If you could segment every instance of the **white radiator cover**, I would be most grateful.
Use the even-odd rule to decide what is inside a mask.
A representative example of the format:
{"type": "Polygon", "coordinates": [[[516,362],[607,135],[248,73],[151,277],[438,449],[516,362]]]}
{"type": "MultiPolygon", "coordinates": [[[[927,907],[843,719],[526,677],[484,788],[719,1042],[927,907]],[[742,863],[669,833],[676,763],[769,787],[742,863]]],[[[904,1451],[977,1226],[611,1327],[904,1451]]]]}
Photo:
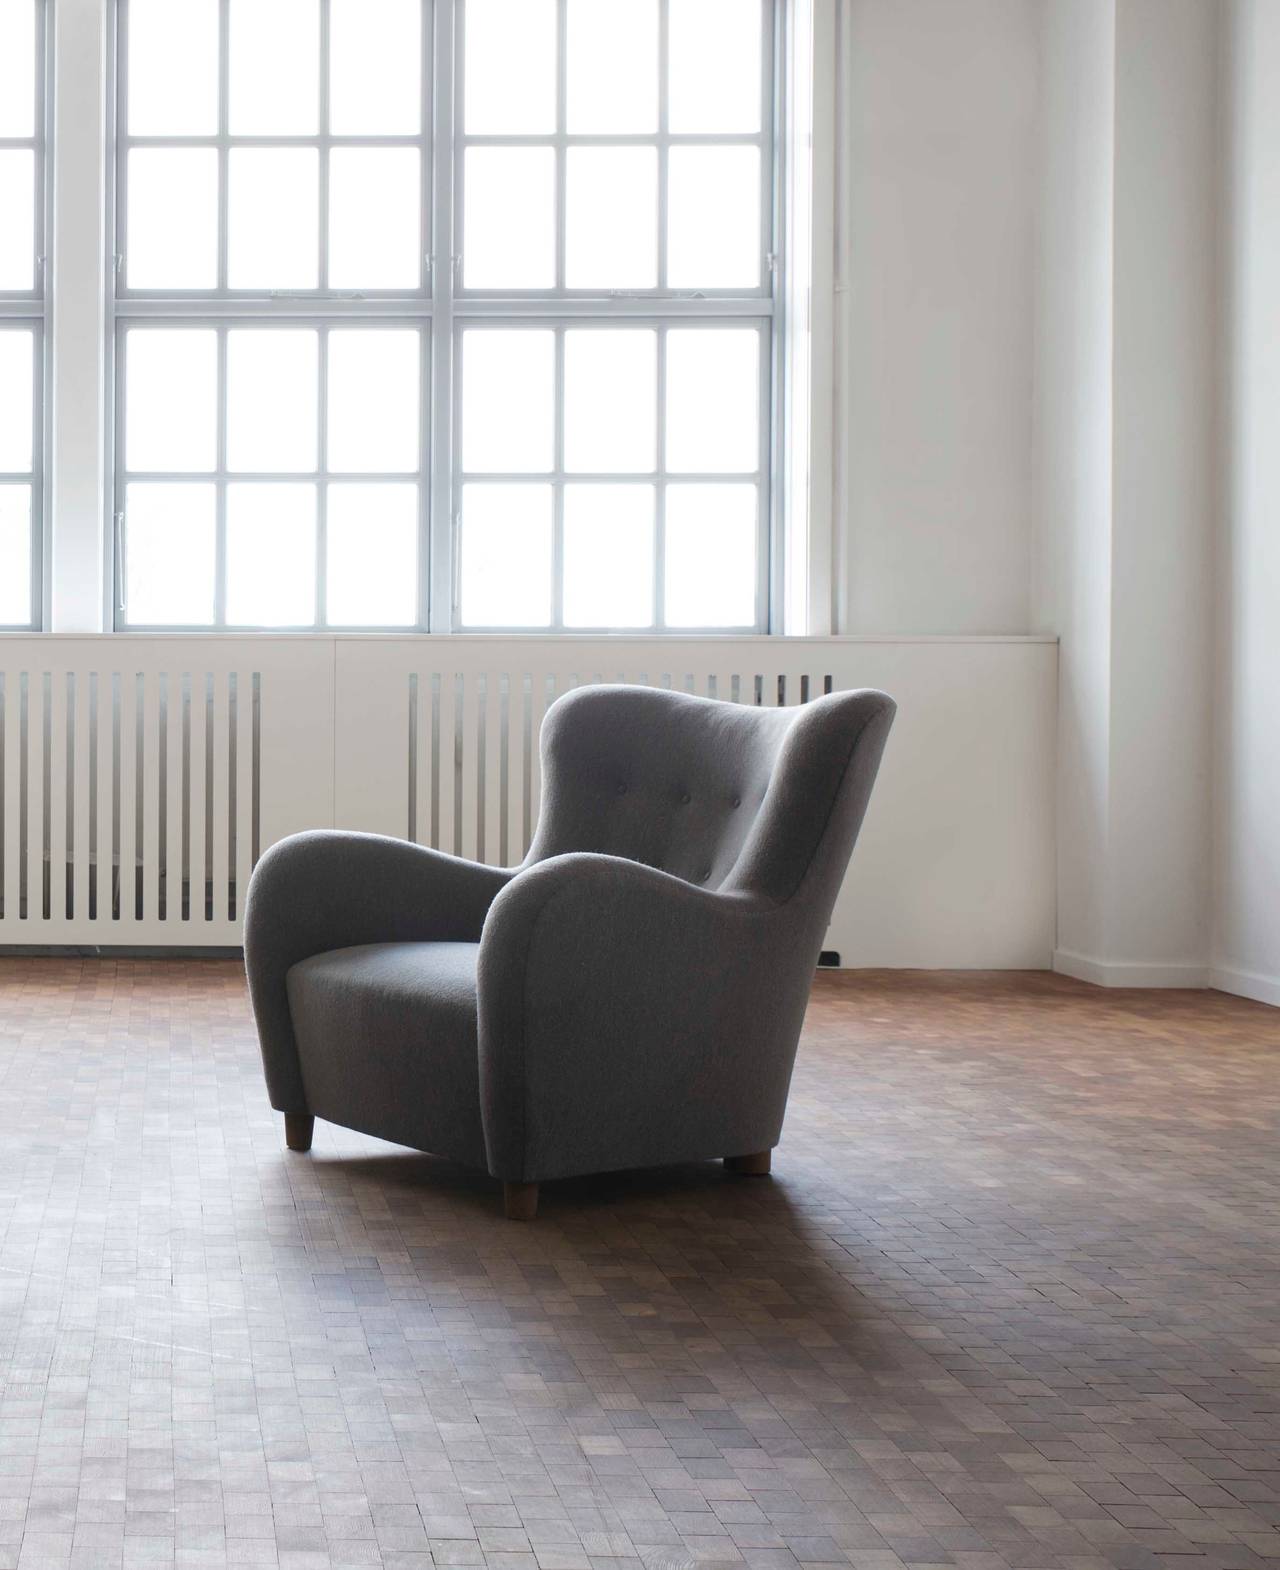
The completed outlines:
{"type": "Polygon", "coordinates": [[[828,690],[878,685],[897,697],[900,710],[865,826],[825,944],[848,965],[1015,968],[1048,966],[1054,940],[1054,762],[1056,645],[1041,639],[618,639],[425,637],[0,637],[0,946],[61,945],[215,947],[239,944],[244,889],[257,854],[284,834],[328,825],[393,834],[495,864],[521,859],[539,809],[538,728],[548,703],[572,686],[602,681],[640,682],[750,703],[799,703],[828,690]]]}

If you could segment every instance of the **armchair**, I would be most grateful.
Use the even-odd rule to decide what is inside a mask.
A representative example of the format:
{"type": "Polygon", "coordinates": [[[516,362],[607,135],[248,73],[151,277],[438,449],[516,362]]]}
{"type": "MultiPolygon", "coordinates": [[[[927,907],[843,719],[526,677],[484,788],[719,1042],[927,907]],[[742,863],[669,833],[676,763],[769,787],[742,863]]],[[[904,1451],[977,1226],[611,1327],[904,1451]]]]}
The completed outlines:
{"type": "Polygon", "coordinates": [[[741,1171],[766,1172],[781,1126],[810,980],[895,712],[891,698],[870,690],[829,695],[797,708],[753,708],[647,688],[599,685],[572,690],[549,709],[542,732],[544,803],[536,837],[522,866],[499,870],[381,836],[324,831],[289,837],[265,853],[248,888],[245,961],[272,1106],[284,1113],[288,1147],[309,1150],[315,1116],[484,1169],[504,1182],[508,1216],[532,1220],[540,1182],[557,1177],[717,1157],[741,1171]]]}

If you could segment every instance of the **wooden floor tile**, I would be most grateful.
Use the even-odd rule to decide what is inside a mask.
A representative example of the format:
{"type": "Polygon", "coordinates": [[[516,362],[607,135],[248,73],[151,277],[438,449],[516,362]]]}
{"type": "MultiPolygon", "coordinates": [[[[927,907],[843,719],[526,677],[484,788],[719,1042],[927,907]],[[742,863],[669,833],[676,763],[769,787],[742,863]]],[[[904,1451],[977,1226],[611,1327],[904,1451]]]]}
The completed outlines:
{"type": "Polygon", "coordinates": [[[1106,993],[1045,975],[820,974],[772,1178],[730,1177],[716,1164],[545,1185],[535,1224],[505,1222],[499,1186],[482,1176],[319,1123],[311,1155],[290,1154],[267,1102],[241,973],[227,962],[0,959],[0,1567],[238,1566],[640,1570],[957,1567],[961,1570],[1280,1570],[1280,1013],[1213,993],[1106,993]]]}

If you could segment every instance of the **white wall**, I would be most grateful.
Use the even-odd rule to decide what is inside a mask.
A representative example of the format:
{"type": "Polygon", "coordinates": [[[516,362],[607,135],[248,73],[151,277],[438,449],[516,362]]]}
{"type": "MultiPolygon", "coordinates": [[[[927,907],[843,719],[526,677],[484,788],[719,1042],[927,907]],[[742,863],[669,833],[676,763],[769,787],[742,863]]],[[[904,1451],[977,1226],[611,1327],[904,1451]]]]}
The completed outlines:
{"type": "Polygon", "coordinates": [[[1107,955],[1112,964],[1169,967],[1171,982],[1203,980],[1208,956],[1210,861],[1212,543],[1215,517],[1218,130],[1217,121],[1219,6],[1210,0],[1117,0],[1113,429],[1111,822],[1109,844],[1112,886],[1107,955]]]}
{"type": "Polygon", "coordinates": [[[1058,707],[1058,945],[1074,952],[1093,952],[1104,943],[1108,844],[1111,677],[1112,286],[1113,270],[1115,41],[1113,0],[1053,0],[1044,7],[1038,161],[1040,190],[1033,459],[1034,492],[1033,625],[1060,635],[1058,707]]]}
{"type": "Polygon", "coordinates": [[[838,419],[844,450],[837,482],[839,629],[849,633],[1024,633],[1028,628],[1034,253],[1036,197],[1037,0],[850,0],[846,12],[839,269],[843,312],[838,419]]]}
{"type": "Polygon", "coordinates": [[[1035,621],[1060,635],[1058,968],[1092,980],[1123,985],[1203,985],[1208,975],[1210,841],[1211,557],[1215,509],[1217,93],[1218,6],[1211,0],[1044,0],[1040,138],[1041,195],[1035,391],[1035,621]]]}
{"type": "Polygon", "coordinates": [[[1212,563],[1216,499],[1220,0],[845,0],[837,258],[841,337],[837,358],[837,582],[840,631],[855,633],[1043,631],[1061,637],[1058,719],[1058,963],[1061,969],[1111,984],[1203,984],[1210,974],[1212,563]]]}
{"type": "Polygon", "coordinates": [[[1280,7],[1272,0],[1233,0],[1228,10],[1224,76],[1226,205],[1224,356],[1223,524],[1220,540],[1217,716],[1216,849],[1213,962],[1215,983],[1280,1005],[1280,93],[1280,7]]]}

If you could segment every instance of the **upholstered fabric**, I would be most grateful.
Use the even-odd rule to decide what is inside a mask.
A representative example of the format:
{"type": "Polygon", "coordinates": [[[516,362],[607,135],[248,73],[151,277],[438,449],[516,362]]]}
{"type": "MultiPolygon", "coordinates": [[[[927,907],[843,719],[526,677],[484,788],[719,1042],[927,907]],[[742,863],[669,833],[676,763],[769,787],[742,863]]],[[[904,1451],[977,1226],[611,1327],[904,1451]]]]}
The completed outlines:
{"type": "Polygon", "coordinates": [[[306,1043],[301,1069],[307,1108],[315,1116],[477,1166],[486,1163],[479,1094],[476,999],[477,944],[460,942],[365,944],[322,953],[295,964],[287,974],[287,993],[297,1035],[306,1043]]]}
{"type": "Polygon", "coordinates": [[[831,695],[798,708],[752,708],[635,686],[575,689],[552,705],[542,731],[544,808],[530,854],[520,869],[494,870],[380,837],[324,832],[287,839],[263,857],[248,891],[246,959],[272,1103],[283,1112],[308,1113],[486,1166],[509,1182],[765,1150],[777,1143],[810,979],[893,719],[893,701],[873,690],[831,695]]]}
{"type": "Polygon", "coordinates": [[[272,847],[262,856],[249,885],[245,917],[245,954],[250,993],[262,1049],[269,1096],[275,1109],[304,1114],[308,1108],[286,983],[289,968],[303,959],[340,948],[391,942],[478,941],[491,900],[513,873],[469,862],[392,838],[348,832],[317,831],[291,836],[272,847]]]}

